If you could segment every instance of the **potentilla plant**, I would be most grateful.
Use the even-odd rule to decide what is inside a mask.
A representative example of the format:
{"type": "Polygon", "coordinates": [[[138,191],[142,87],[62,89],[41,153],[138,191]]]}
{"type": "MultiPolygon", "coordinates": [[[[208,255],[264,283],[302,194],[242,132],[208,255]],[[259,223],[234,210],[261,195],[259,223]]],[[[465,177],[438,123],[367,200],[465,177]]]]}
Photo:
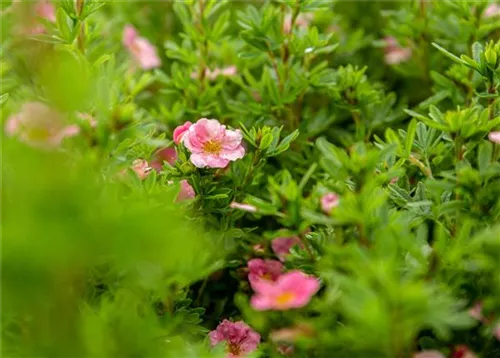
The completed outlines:
{"type": "Polygon", "coordinates": [[[3,335],[5,356],[79,356],[328,357],[447,358],[500,357],[500,41],[500,5],[493,1],[342,1],[300,0],[232,1],[216,0],[109,2],[89,0],[2,2],[1,95],[4,152],[5,234],[9,309],[3,335]]]}

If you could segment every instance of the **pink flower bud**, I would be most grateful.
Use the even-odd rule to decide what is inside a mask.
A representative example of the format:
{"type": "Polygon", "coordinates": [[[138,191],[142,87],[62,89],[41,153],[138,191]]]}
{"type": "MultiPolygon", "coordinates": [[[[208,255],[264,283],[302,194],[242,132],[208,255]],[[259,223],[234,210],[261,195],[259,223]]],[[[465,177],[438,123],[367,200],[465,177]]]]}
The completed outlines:
{"type": "Polygon", "coordinates": [[[249,212],[257,212],[257,208],[255,206],[247,204],[244,204],[236,202],[232,202],[230,205],[231,208],[238,209],[249,212]]]}
{"type": "Polygon", "coordinates": [[[188,131],[192,124],[190,121],[188,121],[183,124],[183,125],[176,127],[173,133],[173,139],[175,144],[179,145],[183,137],[187,131],[188,131]]]}
{"type": "Polygon", "coordinates": [[[331,213],[333,209],[339,205],[340,200],[339,196],[335,193],[326,193],[321,199],[321,207],[323,211],[327,214],[331,213]]]}
{"type": "Polygon", "coordinates": [[[488,138],[489,140],[495,143],[500,144],[500,131],[489,132],[488,138]]]}

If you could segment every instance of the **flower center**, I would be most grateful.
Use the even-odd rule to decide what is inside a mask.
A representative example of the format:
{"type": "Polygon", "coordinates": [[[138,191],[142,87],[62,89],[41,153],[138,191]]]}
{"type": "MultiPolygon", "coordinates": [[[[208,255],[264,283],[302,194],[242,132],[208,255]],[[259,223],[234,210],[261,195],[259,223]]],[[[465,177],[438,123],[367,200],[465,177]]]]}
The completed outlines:
{"type": "Polygon", "coordinates": [[[278,305],[283,305],[287,304],[295,298],[294,294],[290,292],[284,292],[276,297],[276,303],[280,304],[278,305]]]}
{"type": "Polygon", "coordinates": [[[228,353],[232,353],[235,356],[239,356],[241,352],[240,346],[236,344],[233,344],[229,343],[227,347],[227,349],[228,353]]]}
{"type": "Polygon", "coordinates": [[[204,151],[211,154],[217,154],[219,153],[221,149],[221,145],[219,142],[213,141],[209,140],[211,141],[206,142],[203,146],[204,151]]]}

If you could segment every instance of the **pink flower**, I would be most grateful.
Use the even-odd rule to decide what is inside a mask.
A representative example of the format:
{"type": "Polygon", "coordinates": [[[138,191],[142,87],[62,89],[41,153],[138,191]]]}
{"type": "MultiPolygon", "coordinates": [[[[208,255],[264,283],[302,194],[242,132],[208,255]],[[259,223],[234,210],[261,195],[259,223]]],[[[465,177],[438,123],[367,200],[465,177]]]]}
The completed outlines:
{"type": "Polygon", "coordinates": [[[51,22],[56,22],[56,13],[54,5],[49,1],[47,1],[41,0],[43,1],[38,1],[36,5],[35,6],[35,11],[37,15],[38,16],[47,20],[51,22]]]}
{"type": "Polygon", "coordinates": [[[77,116],[84,122],[88,124],[91,128],[95,128],[97,126],[97,122],[93,117],[93,116],[87,113],[78,113],[77,116]]]}
{"type": "Polygon", "coordinates": [[[167,147],[157,151],[154,155],[152,161],[151,159],[150,166],[153,168],[157,171],[161,171],[161,170],[163,166],[163,162],[167,162],[171,165],[173,166],[177,160],[177,153],[175,149],[176,148],[167,147]]]}
{"type": "Polygon", "coordinates": [[[323,211],[327,214],[330,214],[334,208],[338,206],[340,200],[339,196],[335,193],[328,193],[324,195],[323,195],[321,199],[321,207],[323,211]]]}
{"type": "Polygon", "coordinates": [[[479,302],[478,302],[468,311],[470,316],[475,319],[482,322],[484,321],[484,318],[482,314],[482,304],[479,302]]]}
{"type": "Polygon", "coordinates": [[[500,144],[500,131],[495,131],[497,132],[490,132],[488,136],[488,139],[491,141],[495,143],[500,144]]]}
{"type": "Polygon", "coordinates": [[[285,261],[286,257],[290,252],[291,248],[296,245],[302,246],[300,238],[296,236],[291,237],[284,237],[276,238],[272,241],[271,245],[273,250],[276,255],[281,261],[285,261]]]}
{"type": "Polygon", "coordinates": [[[225,320],[219,324],[217,328],[209,333],[210,343],[211,341],[212,348],[221,343],[225,344],[227,354],[226,357],[231,358],[245,357],[247,354],[256,350],[260,341],[260,335],[249,327],[249,326],[242,321],[234,322],[225,320]]]}
{"type": "Polygon", "coordinates": [[[5,125],[6,134],[12,136],[18,136],[20,140],[35,147],[55,147],[59,146],[64,138],[75,136],[80,133],[80,128],[75,125],[65,125],[65,118],[59,113],[50,108],[44,104],[39,102],[28,102],[23,105],[20,112],[8,118],[5,125]]]}
{"type": "Polygon", "coordinates": [[[386,63],[390,65],[395,65],[407,61],[411,58],[412,54],[411,48],[402,48],[394,37],[385,37],[384,40],[386,44],[384,51],[385,53],[384,58],[386,63]]]}
{"type": "MultiPolygon", "coordinates": [[[[216,68],[212,71],[211,69],[207,68],[205,70],[205,76],[208,80],[213,81],[217,79],[217,77],[222,76],[227,77],[231,77],[237,74],[237,70],[236,66],[232,65],[232,66],[227,67],[220,69],[221,68],[216,68]]],[[[198,73],[197,71],[193,71],[190,76],[193,79],[198,79],[198,73]]]]}
{"type": "Polygon", "coordinates": [[[257,208],[255,206],[247,204],[244,204],[236,202],[232,202],[230,205],[231,208],[238,209],[249,212],[257,212],[257,208]]]}
{"type": "Polygon", "coordinates": [[[192,123],[189,121],[188,121],[183,124],[183,125],[176,127],[173,133],[173,137],[174,143],[178,145],[181,141],[183,137],[189,129],[191,127],[192,123]]]}
{"type": "Polygon", "coordinates": [[[136,159],[132,164],[131,169],[136,173],[139,178],[139,179],[144,180],[150,173],[152,169],[149,165],[147,161],[142,159],[136,159]]]}
{"type": "Polygon", "coordinates": [[[307,306],[313,295],[320,289],[320,284],[317,278],[309,276],[300,271],[292,271],[282,275],[274,282],[260,281],[253,289],[257,292],[251,299],[251,304],[253,308],[260,311],[267,310],[285,310],[307,306]]]}
{"type": "Polygon", "coordinates": [[[469,349],[468,346],[464,345],[460,345],[456,346],[452,354],[451,358],[475,358],[477,357],[474,352],[469,349]]]}
{"type": "Polygon", "coordinates": [[[234,161],[243,157],[245,153],[242,143],[242,133],[238,130],[228,130],[225,126],[220,124],[217,120],[202,118],[189,127],[188,131],[182,136],[182,141],[186,148],[191,152],[190,160],[197,168],[224,168],[228,165],[230,161],[234,161]]]}
{"type": "Polygon", "coordinates": [[[485,9],[484,13],[484,17],[488,18],[500,16],[500,5],[496,4],[491,4],[485,9]]]}
{"type": "Polygon", "coordinates": [[[315,332],[313,328],[306,324],[300,323],[295,326],[291,327],[283,328],[271,332],[270,337],[273,342],[283,342],[294,343],[299,339],[305,337],[311,337],[315,335],[315,332]]]}
{"type": "Polygon", "coordinates": [[[493,333],[496,338],[500,341],[500,323],[495,326],[494,331],[493,333]]]}
{"type": "MultiPolygon", "coordinates": [[[[302,29],[306,29],[309,25],[313,18],[313,14],[311,13],[308,13],[304,14],[299,14],[296,19],[295,22],[295,26],[298,28],[302,29]]],[[[285,17],[283,24],[283,32],[287,34],[291,32],[292,28],[292,15],[288,13],[285,17]]]]}
{"type": "Polygon", "coordinates": [[[417,353],[416,352],[413,356],[413,358],[446,358],[443,354],[436,350],[426,350],[428,351],[424,351],[417,353]]]}
{"type": "Polygon", "coordinates": [[[281,262],[274,260],[252,259],[247,264],[249,269],[249,273],[248,278],[251,287],[256,290],[255,286],[259,284],[259,282],[264,281],[269,281],[273,282],[276,281],[283,271],[283,265],[281,262]]]}
{"type": "Polygon", "coordinates": [[[157,53],[156,47],[151,44],[148,40],[142,37],[138,36],[136,29],[130,25],[126,25],[123,32],[123,43],[128,50],[132,55],[137,63],[145,70],[160,67],[161,63],[160,59],[157,53]]]}
{"type": "Polygon", "coordinates": [[[179,202],[195,198],[196,195],[194,190],[192,186],[189,184],[187,180],[181,180],[180,183],[180,191],[176,199],[176,202],[179,202]]]}

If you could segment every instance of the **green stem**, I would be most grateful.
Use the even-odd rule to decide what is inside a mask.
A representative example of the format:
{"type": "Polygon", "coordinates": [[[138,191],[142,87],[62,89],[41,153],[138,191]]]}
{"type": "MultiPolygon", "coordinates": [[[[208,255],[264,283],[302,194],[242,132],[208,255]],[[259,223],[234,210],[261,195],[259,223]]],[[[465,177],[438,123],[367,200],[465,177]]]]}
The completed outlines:
{"type": "Polygon", "coordinates": [[[85,26],[84,21],[80,18],[83,11],[84,4],[84,0],[76,0],[75,6],[76,8],[76,15],[78,16],[79,20],[79,30],[77,38],[77,42],[78,48],[83,54],[85,51],[85,26]]]}
{"type": "MultiPolygon", "coordinates": [[[[495,98],[490,98],[488,99],[489,113],[489,120],[491,120],[494,118],[495,114],[495,98]]],[[[497,93],[496,88],[493,81],[491,81],[488,89],[488,93],[494,95],[497,93]]]]}

